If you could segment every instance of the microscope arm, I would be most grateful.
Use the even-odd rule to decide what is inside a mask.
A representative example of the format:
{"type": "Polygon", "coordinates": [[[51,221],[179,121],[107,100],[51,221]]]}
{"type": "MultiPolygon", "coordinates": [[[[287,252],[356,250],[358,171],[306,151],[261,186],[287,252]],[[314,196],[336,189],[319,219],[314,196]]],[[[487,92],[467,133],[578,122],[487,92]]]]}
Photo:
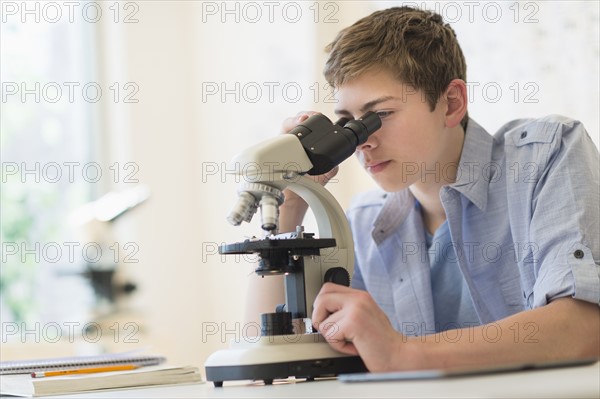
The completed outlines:
{"type": "Polygon", "coordinates": [[[282,174],[274,175],[274,180],[268,183],[281,190],[288,189],[294,192],[307,202],[315,217],[317,224],[319,238],[336,238],[336,247],[321,249],[321,256],[312,261],[317,264],[309,264],[309,260],[305,259],[305,285],[307,312],[309,318],[312,311],[312,305],[324,281],[325,274],[330,268],[339,267],[346,269],[350,278],[353,274],[354,264],[354,250],[353,239],[345,213],[337,201],[330,192],[318,183],[307,177],[295,175],[290,178],[282,174]]]}

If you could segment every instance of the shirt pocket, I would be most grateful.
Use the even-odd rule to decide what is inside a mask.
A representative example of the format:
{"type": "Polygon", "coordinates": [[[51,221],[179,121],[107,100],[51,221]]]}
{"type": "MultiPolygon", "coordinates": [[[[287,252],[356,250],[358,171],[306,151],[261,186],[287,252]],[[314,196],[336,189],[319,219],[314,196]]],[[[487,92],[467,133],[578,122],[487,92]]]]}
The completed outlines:
{"type": "Polygon", "coordinates": [[[526,125],[522,128],[514,131],[509,134],[515,147],[521,147],[529,144],[538,143],[552,143],[559,128],[559,124],[539,123],[526,125]]]}

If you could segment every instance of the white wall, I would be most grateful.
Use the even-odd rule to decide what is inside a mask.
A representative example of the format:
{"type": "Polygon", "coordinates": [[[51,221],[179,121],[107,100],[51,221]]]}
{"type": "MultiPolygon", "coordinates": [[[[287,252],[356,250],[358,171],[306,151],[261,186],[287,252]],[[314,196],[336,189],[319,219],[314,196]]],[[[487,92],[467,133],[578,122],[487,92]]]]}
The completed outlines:
{"type": "MultiPolygon", "coordinates": [[[[103,63],[107,75],[139,84],[138,104],[114,104],[107,107],[107,135],[112,131],[112,158],[138,163],[140,182],[149,184],[153,198],[133,215],[127,234],[139,244],[138,264],[125,265],[125,272],[136,277],[140,288],[132,304],[145,317],[144,342],[176,363],[201,364],[211,352],[226,345],[220,334],[203,337],[203,326],[231,329],[227,339],[234,336],[243,311],[246,280],[252,269],[248,264],[214,255],[215,245],[258,233],[257,225],[238,228],[230,227],[224,219],[235,198],[235,181],[222,177],[223,165],[233,154],[258,140],[277,135],[282,118],[308,108],[331,114],[333,104],[325,102],[324,80],[319,73],[324,60],[322,49],[340,29],[376,8],[393,4],[386,2],[295,2],[283,12],[286,3],[277,3],[270,23],[267,5],[257,2],[263,17],[256,23],[256,9],[244,8],[244,2],[228,2],[234,14],[222,14],[222,2],[139,2],[138,24],[102,27],[103,63]],[[234,95],[209,95],[205,89],[233,88],[239,83],[239,102],[234,95]],[[293,87],[303,90],[296,103],[293,87]],[[294,23],[296,8],[303,15],[294,23]],[[272,102],[268,92],[269,85],[274,88],[272,102]],[[284,94],[281,90],[287,83],[291,91],[284,94]],[[315,82],[321,87],[315,100],[315,82]],[[315,5],[320,11],[315,23],[315,5]],[[251,89],[263,88],[261,95],[251,89]]],[[[483,19],[457,21],[456,29],[469,63],[469,82],[496,82],[505,90],[500,102],[472,103],[471,115],[493,131],[503,122],[520,116],[562,112],[584,120],[598,145],[598,2],[538,2],[537,24],[517,24],[508,19],[493,24],[483,19]],[[509,86],[516,81],[520,86],[533,81],[539,88],[534,105],[511,99],[509,86]]],[[[348,161],[331,189],[346,207],[352,194],[373,186],[354,161],[348,161]]]]}

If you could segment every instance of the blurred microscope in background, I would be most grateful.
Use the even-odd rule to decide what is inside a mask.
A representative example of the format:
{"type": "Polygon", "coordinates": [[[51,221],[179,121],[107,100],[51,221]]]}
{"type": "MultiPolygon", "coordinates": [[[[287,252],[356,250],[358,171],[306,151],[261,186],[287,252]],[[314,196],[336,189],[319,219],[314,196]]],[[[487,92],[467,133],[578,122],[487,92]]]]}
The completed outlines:
{"type": "MultiPolygon", "coordinates": [[[[128,234],[121,234],[117,225],[134,209],[146,201],[150,195],[149,188],[142,184],[126,190],[109,192],[97,200],[86,204],[71,213],[71,222],[79,231],[81,241],[94,246],[90,251],[101,254],[98,258],[94,258],[92,262],[87,262],[83,271],[79,273],[88,281],[93,290],[95,298],[94,307],[91,311],[91,319],[90,328],[99,328],[103,331],[118,328],[127,330],[129,325],[135,323],[136,332],[140,327],[139,318],[127,305],[127,300],[136,289],[136,284],[128,274],[127,263],[136,263],[137,259],[135,255],[139,248],[133,240],[124,238],[128,234]]],[[[93,335],[93,331],[88,332],[93,335]]]]}

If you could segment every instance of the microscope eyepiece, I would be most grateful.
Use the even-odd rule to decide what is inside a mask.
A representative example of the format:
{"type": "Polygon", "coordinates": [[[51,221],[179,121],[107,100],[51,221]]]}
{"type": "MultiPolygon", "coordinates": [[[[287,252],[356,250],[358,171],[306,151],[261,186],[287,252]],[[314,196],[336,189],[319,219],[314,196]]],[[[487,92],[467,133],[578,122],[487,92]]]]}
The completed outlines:
{"type": "Polygon", "coordinates": [[[350,120],[350,119],[343,117],[334,123],[337,125],[341,127],[344,127],[350,120]]]}
{"type": "Polygon", "coordinates": [[[345,129],[350,129],[354,133],[356,137],[358,142],[357,146],[366,142],[370,134],[371,134],[377,130],[381,127],[381,120],[377,114],[373,112],[368,112],[360,118],[356,120],[351,120],[347,122],[344,126],[345,129]]]}
{"type": "Polygon", "coordinates": [[[315,114],[289,132],[297,136],[304,148],[314,167],[306,173],[310,175],[320,175],[331,170],[354,153],[357,146],[366,142],[369,136],[381,127],[381,120],[375,112],[368,112],[356,120],[349,120],[343,117],[334,124],[328,118],[321,114],[315,114]]]}

